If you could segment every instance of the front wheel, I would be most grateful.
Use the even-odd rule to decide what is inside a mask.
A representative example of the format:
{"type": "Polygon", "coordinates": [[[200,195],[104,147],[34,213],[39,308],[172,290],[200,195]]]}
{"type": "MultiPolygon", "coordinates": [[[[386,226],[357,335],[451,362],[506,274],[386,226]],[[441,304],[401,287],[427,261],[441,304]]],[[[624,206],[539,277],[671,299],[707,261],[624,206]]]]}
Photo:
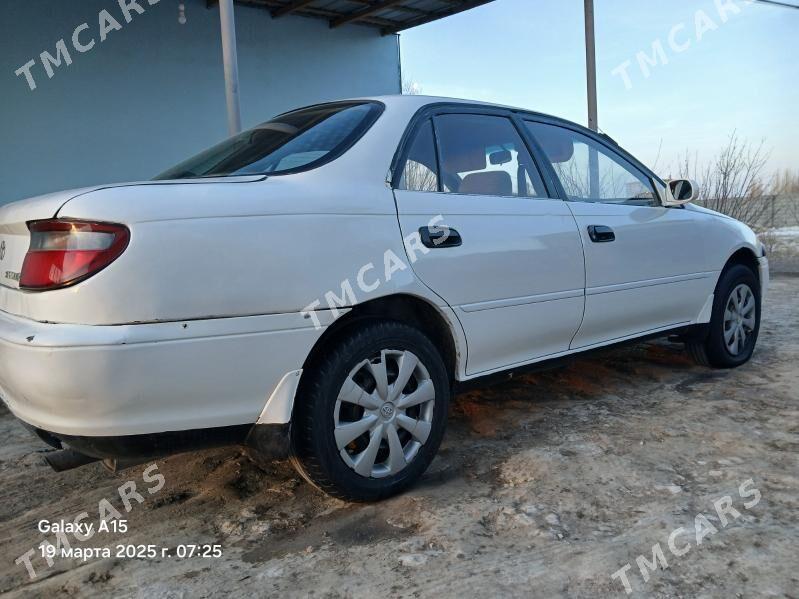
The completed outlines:
{"type": "Polygon", "coordinates": [[[302,476],[323,491],[342,499],[353,501],[373,501],[399,493],[420,477],[435,456],[445,431],[450,390],[446,368],[437,350],[428,338],[417,329],[398,322],[389,321],[362,324],[325,349],[319,359],[306,370],[298,395],[292,428],[293,462],[302,476]]]}
{"type": "Polygon", "coordinates": [[[723,273],[716,287],[712,315],[704,337],[687,341],[687,349],[699,364],[720,368],[730,368],[739,366],[747,362],[752,356],[759,332],[761,312],[760,286],[756,274],[744,265],[734,265],[723,273]]]}

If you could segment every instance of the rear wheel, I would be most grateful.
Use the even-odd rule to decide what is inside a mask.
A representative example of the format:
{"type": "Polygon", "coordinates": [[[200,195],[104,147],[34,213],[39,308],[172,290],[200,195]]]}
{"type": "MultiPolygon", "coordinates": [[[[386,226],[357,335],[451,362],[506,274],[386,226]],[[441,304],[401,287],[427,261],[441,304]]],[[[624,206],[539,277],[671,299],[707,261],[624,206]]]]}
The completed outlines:
{"type": "Polygon", "coordinates": [[[687,341],[687,349],[697,362],[704,365],[720,368],[730,368],[739,366],[747,362],[752,356],[759,332],[761,310],[759,281],[751,269],[742,265],[734,265],[723,273],[716,288],[711,319],[709,324],[705,329],[706,335],[687,341]]]}
{"type": "Polygon", "coordinates": [[[375,322],[360,326],[336,342],[305,372],[295,408],[292,438],[293,462],[301,474],[314,485],[332,495],[349,501],[373,501],[396,494],[410,486],[426,470],[436,453],[445,430],[449,396],[449,380],[442,359],[429,339],[417,329],[398,322],[375,322]]]}

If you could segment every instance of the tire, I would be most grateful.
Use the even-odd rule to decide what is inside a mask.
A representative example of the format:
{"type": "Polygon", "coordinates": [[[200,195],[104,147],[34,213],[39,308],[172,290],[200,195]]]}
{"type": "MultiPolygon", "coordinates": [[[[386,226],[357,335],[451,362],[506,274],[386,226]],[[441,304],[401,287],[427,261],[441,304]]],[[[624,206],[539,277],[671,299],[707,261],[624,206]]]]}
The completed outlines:
{"type": "Polygon", "coordinates": [[[397,494],[408,488],[422,475],[434,458],[445,432],[450,392],[449,378],[442,359],[432,342],[418,330],[400,322],[387,321],[359,324],[334,342],[305,370],[295,405],[292,428],[292,462],[303,477],[324,492],[343,500],[360,502],[375,501],[397,494]],[[409,382],[396,391],[396,382],[401,376],[409,382]]]}
{"type": "Polygon", "coordinates": [[[737,367],[749,361],[753,353],[759,332],[761,313],[761,297],[759,281],[756,274],[749,268],[737,263],[723,272],[716,287],[710,324],[703,328],[704,334],[686,342],[687,350],[698,364],[716,368],[732,368],[737,367]],[[740,327],[742,334],[734,332],[740,327]],[[750,300],[753,306],[748,308],[750,300]]]}

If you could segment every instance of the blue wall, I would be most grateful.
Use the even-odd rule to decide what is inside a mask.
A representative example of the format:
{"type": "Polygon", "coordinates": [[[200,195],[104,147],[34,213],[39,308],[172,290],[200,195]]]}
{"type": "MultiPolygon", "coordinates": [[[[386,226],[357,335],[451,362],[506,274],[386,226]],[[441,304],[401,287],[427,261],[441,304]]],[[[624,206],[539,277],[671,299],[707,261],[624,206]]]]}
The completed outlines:
{"type": "MultiPolygon", "coordinates": [[[[138,0],[145,12],[126,24],[117,0],[3,0],[0,28],[0,204],[49,191],[99,183],[146,179],[227,136],[226,113],[218,8],[206,9],[206,0],[184,0],[186,24],[179,24],[179,0],[162,0],[153,6],[138,0]],[[38,55],[45,50],[56,55],[56,42],[64,37],[73,62],[54,69],[54,76],[49,80],[38,55]],[[105,8],[123,26],[101,42],[98,13],[105,8]],[[94,37],[96,45],[84,54],[74,50],[71,39],[74,29],[85,21],[90,26],[78,38],[85,45],[94,37]],[[31,91],[23,75],[13,73],[31,59],[37,59],[32,71],[38,89],[31,91]]],[[[273,21],[266,10],[236,5],[243,127],[255,125],[282,111],[315,102],[354,96],[400,92],[399,40],[396,36],[381,37],[377,30],[354,25],[332,30],[325,21],[299,17],[286,17],[273,21]]]]}

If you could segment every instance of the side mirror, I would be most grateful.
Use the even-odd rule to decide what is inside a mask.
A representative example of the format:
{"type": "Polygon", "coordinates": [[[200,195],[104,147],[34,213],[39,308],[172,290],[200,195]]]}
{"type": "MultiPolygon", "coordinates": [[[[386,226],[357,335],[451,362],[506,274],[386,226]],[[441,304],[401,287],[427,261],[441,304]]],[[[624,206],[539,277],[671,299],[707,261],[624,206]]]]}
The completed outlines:
{"type": "Polygon", "coordinates": [[[663,203],[668,206],[677,206],[696,201],[699,197],[699,186],[695,181],[687,179],[672,180],[667,182],[668,189],[666,201],[663,203]]]}

